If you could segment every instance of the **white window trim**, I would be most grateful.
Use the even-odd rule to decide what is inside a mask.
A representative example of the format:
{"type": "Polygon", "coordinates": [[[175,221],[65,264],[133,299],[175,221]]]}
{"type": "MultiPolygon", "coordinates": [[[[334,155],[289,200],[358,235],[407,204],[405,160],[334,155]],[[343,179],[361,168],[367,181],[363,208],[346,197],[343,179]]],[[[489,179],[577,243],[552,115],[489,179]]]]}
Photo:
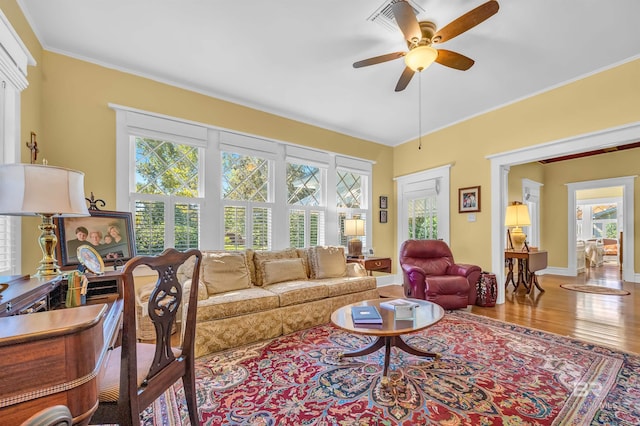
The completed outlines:
{"type": "MultiPolygon", "coordinates": [[[[20,161],[21,104],[20,93],[27,88],[29,83],[27,79],[28,66],[35,66],[36,62],[2,11],[0,9],[0,78],[3,92],[2,101],[2,121],[0,139],[0,164],[9,163],[16,163],[20,161]]],[[[0,274],[19,274],[21,270],[22,254],[21,218],[11,216],[8,220],[8,227],[11,233],[11,245],[8,249],[10,257],[10,266],[8,271],[0,271],[0,274]]]]}
{"type": "Polygon", "coordinates": [[[404,207],[405,203],[405,195],[417,191],[435,189],[437,196],[438,237],[449,244],[450,236],[450,171],[452,164],[443,166],[396,178],[398,199],[396,203],[398,220],[397,227],[399,248],[408,232],[405,217],[404,207]]]}

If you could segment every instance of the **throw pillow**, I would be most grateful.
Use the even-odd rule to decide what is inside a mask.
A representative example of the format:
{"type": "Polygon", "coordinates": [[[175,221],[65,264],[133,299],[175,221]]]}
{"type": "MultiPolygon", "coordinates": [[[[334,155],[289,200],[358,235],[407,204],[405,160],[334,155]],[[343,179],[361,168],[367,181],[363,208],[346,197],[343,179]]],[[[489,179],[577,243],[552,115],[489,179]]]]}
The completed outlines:
{"type": "Polygon", "coordinates": [[[307,277],[303,259],[299,258],[291,259],[269,260],[264,262],[264,285],[267,285],[281,282],[307,279],[307,277]]]}
{"type": "Polygon", "coordinates": [[[343,247],[331,246],[317,246],[309,249],[309,258],[311,269],[311,278],[317,278],[315,279],[326,278],[341,277],[345,276],[347,271],[346,264],[346,259],[343,247]]]}
{"type": "Polygon", "coordinates": [[[234,253],[206,253],[203,257],[203,267],[201,280],[206,285],[209,295],[248,288],[251,286],[250,275],[244,254],[234,253]]]}
{"type": "Polygon", "coordinates": [[[254,251],[254,261],[256,269],[256,285],[260,286],[264,285],[264,264],[266,261],[282,259],[293,259],[298,258],[296,250],[292,248],[290,249],[279,250],[273,251],[254,251]]]}

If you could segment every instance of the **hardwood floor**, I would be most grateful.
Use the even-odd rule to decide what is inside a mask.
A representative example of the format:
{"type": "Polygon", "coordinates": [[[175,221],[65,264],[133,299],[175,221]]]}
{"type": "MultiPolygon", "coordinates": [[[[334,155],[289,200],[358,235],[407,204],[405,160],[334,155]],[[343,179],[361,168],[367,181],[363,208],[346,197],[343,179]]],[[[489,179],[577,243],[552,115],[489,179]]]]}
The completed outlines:
{"type": "MultiPolygon", "coordinates": [[[[527,295],[521,285],[514,295],[511,284],[506,292],[506,303],[490,307],[473,306],[468,308],[471,312],[500,320],[579,339],[629,352],[640,353],[640,335],[637,331],[640,327],[640,283],[621,282],[618,264],[606,263],[602,266],[590,268],[589,272],[580,274],[576,277],[569,277],[554,275],[539,276],[539,283],[545,291],[541,292],[534,288],[531,294],[527,295]],[[632,294],[624,296],[614,296],[591,294],[568,290],[559,286],[564,283],[596,284],[627,290],[632,294]]],[[[402,297],[402,286],[380,287],[381,295],[395,297],[402,297]]]]}

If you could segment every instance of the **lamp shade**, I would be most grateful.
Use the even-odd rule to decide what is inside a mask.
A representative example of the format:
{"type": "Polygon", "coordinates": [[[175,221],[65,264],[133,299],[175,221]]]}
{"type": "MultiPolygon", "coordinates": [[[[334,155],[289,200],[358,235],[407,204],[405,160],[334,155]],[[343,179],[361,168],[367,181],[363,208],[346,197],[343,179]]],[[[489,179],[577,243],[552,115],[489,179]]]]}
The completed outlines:
{"type": "Polygon", "coordinates": [[[364,236],[365,234],[364,224],[364,220],[360,219],[345,219],[344,232],[345,236],[364,236]]]}
{"type": "Polygon", "coordinates": [[[505,226],[510,227],[515,227],[530,226],[531,222],[529,214],[527,205],[519,203],[515,203],[508,206],[506,211],[505,222],[505,226]]]}
{"type": "Polygon", "coordinates": [[[430,46],[419,46],[410,50],[405,56],[405,65],[414,71],[421,71],[425,69],[429,66],[434,62],[438,55],[438,51],[430,46]]]}
{"type": "Polygon", "coordinates": [[[47,214],[63,216],[89,216],[84,195],[84,173],[77,171],[58,167],[41,165],[16,163],[0,165],[0,215],[28,216],[32,215],[47,214]]]}

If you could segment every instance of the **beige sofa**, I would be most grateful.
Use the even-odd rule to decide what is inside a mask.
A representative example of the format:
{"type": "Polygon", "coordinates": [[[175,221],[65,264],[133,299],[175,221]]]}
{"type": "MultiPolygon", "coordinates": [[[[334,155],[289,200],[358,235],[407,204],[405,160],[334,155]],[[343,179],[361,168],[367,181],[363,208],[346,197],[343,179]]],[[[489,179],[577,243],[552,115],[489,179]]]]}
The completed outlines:
{"type": "MultiPolygon", "coordinates": [[[[328,322],[333,311],[346,304],[379,297],[375,278],[367,275],[365,270],[357,263],[347,263],[343,247],[318,247],[303,249],[289,249],[277,251],[254,251],[250,249],[240,252],[204,251],[198,286],[198,303],[196,327],[195,352],[197,357],[261,340],[268,339],[328,322]]],[[[185,293],[191,292],[192,284],[187,280],[184,285],[185,293]]],[[[189,276],[188,268],[183,268],[179,273],[189,276]]]]}

